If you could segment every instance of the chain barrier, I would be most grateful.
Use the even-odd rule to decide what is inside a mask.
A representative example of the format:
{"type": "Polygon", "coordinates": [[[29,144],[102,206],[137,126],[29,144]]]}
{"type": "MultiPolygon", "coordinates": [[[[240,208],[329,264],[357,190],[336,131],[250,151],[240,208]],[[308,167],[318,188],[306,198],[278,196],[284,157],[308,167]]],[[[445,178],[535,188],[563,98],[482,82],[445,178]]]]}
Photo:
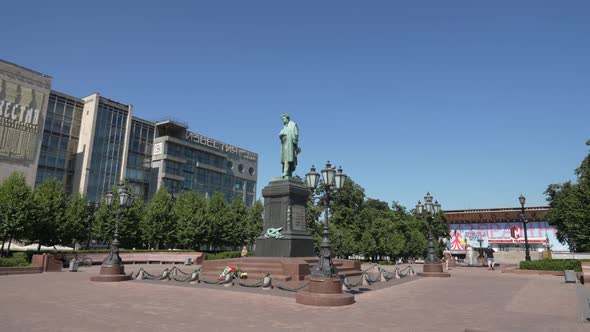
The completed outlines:
{"type": "Polygon", "coordinates": [[[342,282],[345,287],[349,290],[360,286],[365,282],[369,285],[373,284],[380,281],[389,282],[390,280],[399,278],[400,279],[412,276],[415,272],[411,265],[403,269],[396,268],[393,272],[388,271],[381,267],[375,264],[369,268],[363,271],[362,272],[358,282],[352,284],[347,276],[340,276],[342,282]],[[376,265],[378,269],[377,276],[376,274],[375,278],[371,278],[370,274],[368,271],[374,268],[376,265]]]}
{"type": "MultiPolygon", "coordinates": [[[[201,275],[202,274],[201,267],[191,272],[185,272],[173,266],[171,269],[167,268],[162,271],[160,275],[154,275],[149,273],[142,268],[140,268],[133,278],[137,280],[156,280],[165,281],[174,280],[178,282],[189,283],[202,283],[212,285],[220,285],[233,286],[237,283],[240,286],[248,288],[262,288],[266,290],[276,287],[281,290],[285,291],[296,292],[306,287],[310,283],[306,281],[299,286],[292,288],[279,283],[273,278],[271,274],[267,274],[257,282],[251,283],[242,282],[237,275],[229,274],[223,279],[214,281],[203,279],[201,275]]],[[[380,281],[388,282],[393,279],[398,279],[409,277],[415,274],[413,267],[409,266],[403,269],[396,267],[393,272],[386,270],[377,264],[373,264],[368,268],[362,271],[359,280],[354,283],[350,281],[348,276],[344,275],[339,276],[344,286],[349,290],[360,286],[365,283],[370,285],[380,281]],[[376,276],[372,278],[369,271],[376,267],[378,271],[376,276]]],[[[134,272],[131,272],[132,277],[134,272]]]]}
{"type": "MultiPolygon", "coordinates": [[[[293,292],[296,292],[302,289],[307,286],[309,282],[307,281],[301,285],[297,287],[293,288],[288,287],[280,284],[278,282],[276,285],[277,288],[281,290],[293,292]]],[[[275,279],[273,278],[271,277],[271,279],[275,279]]]]}
{"type": "Polygon", "coordinates": [[[169,280],[169,271],[171,271],[167,268],[164,270],[162,272],[159,276],[157,275],[153,275],[149,273],[142,268],[140,268],[140,269],[136,275],[135,275],[134,279],[139,280],[169,280]]]}

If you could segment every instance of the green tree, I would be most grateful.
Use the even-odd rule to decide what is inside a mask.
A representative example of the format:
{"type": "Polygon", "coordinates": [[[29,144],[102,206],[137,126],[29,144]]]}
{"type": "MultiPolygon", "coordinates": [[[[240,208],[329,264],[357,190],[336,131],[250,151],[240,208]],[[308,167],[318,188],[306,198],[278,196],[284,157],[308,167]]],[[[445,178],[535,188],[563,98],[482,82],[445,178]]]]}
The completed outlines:
{"type": "Polygon", "coordinates": [[[145,203],[141,200],[136,198],[131,208],[119,207],[119,198],[116,193],[119,186],[114,186],[112,190],[114,196],[112,205],[108,206],[104,197],[102,198],[99,209],[94,213],[93,232],[93,238],[104,243],[109,244],[113,240],[116,220],[118,211],[119,211],[119,236],[122,248],[132,248],[137,246],[141,246],[142,242],[141,224],[145,208],[145,203]]]}
{"type": "MultiPolygon", "coordinates": [[[[575,184],[570,181],[560,184],[550,184],[545,192],[550,208],[546,216],[549,224],[555,226],[557,230],[557,237],[560,242],[566,243],[577,251],[590,251],[590,153],[584,159],[579,167],[574,171],[577,178],[575,184]]],[[[585,144],[590,146],[590,140],[585,144]]]]}
{"type": "Polygon", "coordinates": [[[227,245],[234,247],[240,247],[245,244],[246,240],[246,236],[247,230],[245,226],[246,219],[247,209],[243,201],[242,195],[237,195],[233,197],[233,198],[229,207],[229,213],[228,224],[226,225],[227,231],[227,245]]]}
{"type": "Polygon", "coordinates": [[[245,235],[244,240],[245,244],[252,246],[255,242],[257,237],[261,234],[263,229],[263,225],[262,214],[264,210],[264,206],[260,200],[257,200],[248,210],[246,216],[244,224],[245,231],[245,235]]]}
{"type": "Polygon", "coordinates": [[[228,226],[230,222],[231,218],[228,205],[223,194],[216,192],[210,199],[208,206],[208,211],[207,215],[208,221],[208,235],[209,243],[212,247],[215,251],[223,245],[227,245],[229,242],[229,231],[228,226]]]}
{"type": "Polygon", "coordinates": [[[173,214],[177,221],[177,229],[176,237],[179,244],[186,248],[198,248],[199,244],[207,243],[207,201],[203,196],[198,194],[193,191],[186,191],[179,194],[173,209],[173,214]]]}
{"type": "Polygon", "coordinates": [[[427,240],[422,231],[416,228],[412,228],[405,236],[406,240],[406,245],[403,253],[405,257],[416,257],[414,258],[422,257],[426,257],[427,245],[427,240]]]}
{"type": "Polygon", "coordinates": [[[100,242],[110,244],[113,238],[116,217],[115,216],[116,207],[118,204],[118,198],[115,194],[114,202],[112,206],[107,206],[104,197],[101,201],[100,206],[95,213],[92,232],[93,234],[93,238],[100,242]]]}
{"type": "Polygon", "coordinates": [[[15,239],[20,239],[26,235],[31,215],[32,203],[32,199],[31,190],[27,184],[23,174],[15,172],[10,175],[0,186],[0,238],[3,242],[1,252],[4,255],[4,243],[8,242],[7,250],[10,251],[10,243],[15,239]]]}
{"type": "Polygon", "coordinates": [[[86,243],[88,239],[88,226],[89,213],[87,205],[88,201],[85,195],[76,194],[68,197],[65,218],[65,222],[61,232],[64,245],[65,244],[72,244],[74,247],[76,243],[86,243]]]}
{"type": "Polygon", "coordinates": [[[165,187],[163,185],[156,193],[148,205],[144,216],[141,222],[141,231],[143,240],[146,242],[149,248],[160,249],[161,245],[167,244],[169,245],[173,243],[176,230],[176,223],[172,211],[174,203],[172,197],[165,187]]]}
{"type": "Polygon", "coordinates": [[[34,242],[38,242],[38,251],[42,245],[51,246],[63,243],[65,234],[66,219],[67,197],[64,192],[62,183],[54,178],[50,178],[43,181],[33,192],[33,202],[34,206],[30,240],[34,242]]]}
{"type": "Polygon", "coordinates": [[[143,247],[143,241],[141,226],[146,207],[145,202],[141,199],[135,197],[132,207],[121,209],[119,230],[121,245],[121,247],[128,248],[143,247]]]}

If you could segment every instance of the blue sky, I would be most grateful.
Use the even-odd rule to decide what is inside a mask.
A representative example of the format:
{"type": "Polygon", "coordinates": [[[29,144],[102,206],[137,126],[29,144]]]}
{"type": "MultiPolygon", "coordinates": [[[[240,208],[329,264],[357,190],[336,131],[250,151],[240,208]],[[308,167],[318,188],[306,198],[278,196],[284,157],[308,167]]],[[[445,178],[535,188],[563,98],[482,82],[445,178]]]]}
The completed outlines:
{"type": "Polygon", "coordinates": [[[312,164],[323,165],[327,159],[340,166],[373,197],[389,202],[396,200],[411,208],[428,190],[448,209],[483,208],[516,206],[519,194],[527,196],[527,205],[546,205],[543,193],[548,184],[572,179],[574,170],[589,151],[584,144],[590,137],[590,2],[584,1],[229,1],[218,2],[106,1],[95,2],[73,1],[11,1],[2,5],[3,34],[0,58],[52,75],[54,89],[80,98],[95,92],[120,102],[134,104],[134,115],[154,121],[169,116],[187,121],[193,131],[259,153],[259,191],[273,177],[280,175],[278,132],[282,126],[279,114],[289,113],[300,126],[302,151],[296,173],[304,175],[312,164]]]}

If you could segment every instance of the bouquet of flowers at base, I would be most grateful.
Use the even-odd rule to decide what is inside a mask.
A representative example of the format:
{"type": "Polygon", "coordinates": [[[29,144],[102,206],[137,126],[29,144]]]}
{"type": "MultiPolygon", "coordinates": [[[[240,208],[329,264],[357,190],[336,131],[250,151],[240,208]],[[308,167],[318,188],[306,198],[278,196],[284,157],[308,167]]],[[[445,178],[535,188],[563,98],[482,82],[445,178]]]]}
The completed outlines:
{"type": "Polygon", "coordinates": [[[218,280],[224,280],[226,277],[226,275],[231,274],[231,275],[233,278],[237,278],[241,276],[241,271],[238,265],[228,265],[219,276],[218,280]]]}

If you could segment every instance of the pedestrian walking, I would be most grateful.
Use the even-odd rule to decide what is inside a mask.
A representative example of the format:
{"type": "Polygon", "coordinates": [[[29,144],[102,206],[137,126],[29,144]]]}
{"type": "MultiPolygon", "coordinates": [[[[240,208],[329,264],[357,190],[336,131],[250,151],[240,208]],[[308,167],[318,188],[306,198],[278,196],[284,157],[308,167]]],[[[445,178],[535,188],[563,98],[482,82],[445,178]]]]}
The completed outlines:
{"type": "Polygon", "coordinates": [[[495,270],[494,267],[494,251],[491,246],[492,245],[488,245],[487,249],[485,249],[485,254],[487,258],[488,270],[495,270]]]}
{"type": "Polygon", "coordinates": [[[448,271],[449,263],[450,259],[452,258],[450,250],[448,248],[445,248],[444,252],[443,250],[443,256],[445,261],[445,265],[446,271],[448,271]]]}

